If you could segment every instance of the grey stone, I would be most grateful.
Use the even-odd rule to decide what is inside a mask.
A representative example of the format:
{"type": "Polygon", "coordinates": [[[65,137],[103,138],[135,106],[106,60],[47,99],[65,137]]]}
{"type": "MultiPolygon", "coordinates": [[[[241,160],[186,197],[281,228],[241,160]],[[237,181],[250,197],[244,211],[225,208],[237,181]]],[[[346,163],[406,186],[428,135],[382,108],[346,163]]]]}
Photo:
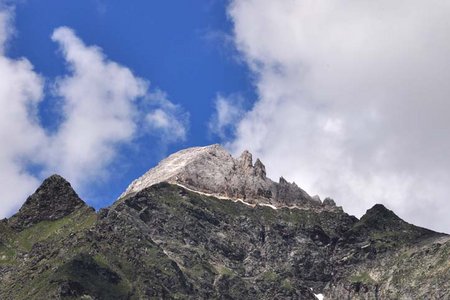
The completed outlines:
{"type": "MultiPolygon", "coordinates": [[[[235,159],[222,147],[218,144],[209,146],[189,148],[173,154],[159,163],[156,167],[150,170],[131,184],[120,198],[126,198],[148,187],[160,182],[166,182],[181,185],[192,190],[213,195],[219,197],[224,197],[236,200],[240,199],[251,204],[269,204],[278,208],[287,206],[293,207],[325,209],[320,202],[310,196],[295,184],[292,184],[281,178],[279,184],[266,177],[266,169],[264,165],[258,158],[253,166],[252,154],[245,150],[239,158],[235,159]]],[[[326,208],[333,209],[330,205],[326,208]]]]}

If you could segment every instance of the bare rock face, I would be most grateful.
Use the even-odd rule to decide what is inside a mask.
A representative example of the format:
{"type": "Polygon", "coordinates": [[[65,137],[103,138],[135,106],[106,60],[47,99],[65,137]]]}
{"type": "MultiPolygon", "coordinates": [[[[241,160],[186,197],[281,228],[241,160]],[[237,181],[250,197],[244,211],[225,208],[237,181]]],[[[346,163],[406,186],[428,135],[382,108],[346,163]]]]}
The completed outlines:
{"type": "Polygon", "coordinates": [[[52,175],[43,182],[33,195],[29,196],[17,214],[16,214],[8,221],[10,226],[15,229],[20,231],[42,221],[50,221],[59,219],[68,215],[76,210],[87,205],[80,199],[69,183],[62,177],[58,175],[52,175]]]}
{"type": "Polygon", "coordinates": [[[234,158],[220,145],[215,144],[210,146],[189,148],[178,152],[161,161],[160,164],[133,182],[121,196],[121,198],[126,198],[140,191],[157,183],[164,182],[181,185],[192,190],[213,195],[219,197],[224,197],[234,199],[240,199],[251,204],[265,204],[277,207],[294,206],[304,207],[331,208],[336,206],[323,205],[321,201],[313,198],[295,184],[282,179],[277,183],[266,177],[266,170],[264,165],[258,158],[254,165],[252,155],[249,151],[244,151],[238,159],[234,158]]]}

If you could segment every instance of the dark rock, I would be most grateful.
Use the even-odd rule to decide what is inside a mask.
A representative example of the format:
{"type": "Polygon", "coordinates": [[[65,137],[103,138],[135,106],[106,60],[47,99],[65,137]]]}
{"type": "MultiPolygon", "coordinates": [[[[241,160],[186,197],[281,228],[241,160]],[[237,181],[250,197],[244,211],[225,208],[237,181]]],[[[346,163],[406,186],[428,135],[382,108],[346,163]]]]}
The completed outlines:
{"type": "Polygon", "coordinates": [[[79,282],[73,281],[68,280],[61,283],[59,289],[60,289],[59,294],[62,297],[79,297],[83,295],[85,291],[83,287],[79,282]]]}
{"type": "Polygon", "coordinates": [[[66,216],[72,213],[76,210],[86,206],[84,202],[80,199],[69,183],[62,177],[58,175],[52,175],[43,182],[33,195],[29,196],[17,214],[14,215],[8,222],[11,227],[19,231],[31,226],[39,222],[44,221],[56,220],[66,216]]]}
{"type": "Polygon", "coordinates": [[[388,221],[389,223],[396,222],[402,222],[402,220],[393,212],[385,207],[384,205],[380,204],[375,204],[373,207],[368,210],[367,211],[361,218],[361,222],[363,222],[369,225],[382,225],[387,223],[388,221]]]}
{"type": "Polygon", "coordinates": [[[106,218],[109,212],[109,209],[105,208],[101,208],[98,212],[98,217],[101,219],[106,218]]]}
{"type": "Polygon", "coordinates": [[[214,188],[213,183],[217,181],[228,187],[227,194],[244,195],[262,205],[249,205],[233,199],[221,199],[189,190],[180,185],[163,182],[134,191],[107,208],[100,210],[97,214],[83,203],[65,180],[58,176],[52,176],[29,198],[19,212],[6,222],[0,222],[0,299],[271,299],[316,299],[313,293],[323,293],[326,299],[450,299],[450,279],[448,271],[450,240],[448,236],[409,224],[382,205],[375,205],[359,220],[336,208],[334,201],[328,198],[323,201],[303,194],[301,189],[281,178],[279,184],[265,179],[265,168],[258,159],[252,166],[251,154],[245,152],[240,161],[249,173],[243,172],[231,156],[217,147],[200,148],[204,160],[190,156],[192,149],[186,155],[195,160],[195,166],[177,174],[188,174],[185,182],[193,187],[203,183],[205,190],[214,188]],[[276,200],[278,209],[267,206],[267,201],[276,200]],[[222,170],[219,174],[200,173],[205,170],[222,170]],[[226,171],[219,165],[223,161],[229,162],[226,171]],[[197,171],[206,181],[194,178],[197,171]],[[229,171],[240,175],[233,178],[229,171]]]}
{"type": "Polygon", "coordinates": [[[309,232],[311,240],[313,240],[316,244],[320,246],[324,246],[329,244],[331,240],[330,238],[324,231],[321,227],[316,225],[312,228],[311,228],[309,232]]]}
{"type": "Polygon", "coordinates": [[[323,200],[323,205],[326,206],[334,206],[335,208],[336,204],[335,201],[332,199],[328,197],[323,200]]]}

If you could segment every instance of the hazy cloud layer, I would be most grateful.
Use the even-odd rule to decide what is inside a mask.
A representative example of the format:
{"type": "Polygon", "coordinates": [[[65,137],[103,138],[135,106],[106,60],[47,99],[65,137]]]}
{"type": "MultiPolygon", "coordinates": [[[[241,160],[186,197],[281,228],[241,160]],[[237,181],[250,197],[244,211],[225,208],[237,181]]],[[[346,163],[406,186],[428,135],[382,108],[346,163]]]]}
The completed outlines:
{"type": "Polygon", "coordinates": [[[236,137],[229,145],[236,153],[248,147],[268,165],[268,174],[274,177],[283,175],[296,182],[310,193],[333,197],[350,213],[359,215],[376,202],[384,203],[408,220],[418,224],[450,232],[450,222],[447,217],[450,212],[449,196],[450,192],[450,97],[450,60],[447,55],[450,51],[450,3],[443,1],[386,1],[324,1],[302,0],[277,1],[267,0],[233,0],[229,8],[229,14],[234,24],[235,44],[255,74],[259,99],[237,126],[236,137]]]}
{"type": "Polygon", "coordinates": [[[131,143],[136,136],[138,127],[143,127],[146,134],[164,136],[169,130],[174,132],[170,139],[164,142],[173,142],[185,138],[187,122],[187,117],[181,108],[170,102],[164,94],[164,98],[154,96],[163,92],[149,92],[149,82],[134,75],[131,70],[107,59],[99,47],[85,45],[70,28],[62,27],[55,30],[51,38],[59,44],[62,56],[66,61],[69,73],[50,84],[55,86],[54,95],[60,99],[62,120],[54,132],[48,134],[39,122],[38,105],[46,98],[43,94],[44,77],[35,72],[31,63],[24,58],[16,60],[8,58],[3,52],[12,29],[12,14],[11,10],[2,10],[0,14],[0,92],[0,136],[2,143],[0,147],[0,180],[5,188],[0,189],[1,206],[0,211],[0,218],[8,215],[15,210],[38,185],[42,178],[37,178],[27,171],[30,164],[42,166],[44,175],[56,172],[64,176],[78,189],[83,189],[94,178],[108,175],[108,167],[118,152],[118,146],[125,143],[131,143]]]}

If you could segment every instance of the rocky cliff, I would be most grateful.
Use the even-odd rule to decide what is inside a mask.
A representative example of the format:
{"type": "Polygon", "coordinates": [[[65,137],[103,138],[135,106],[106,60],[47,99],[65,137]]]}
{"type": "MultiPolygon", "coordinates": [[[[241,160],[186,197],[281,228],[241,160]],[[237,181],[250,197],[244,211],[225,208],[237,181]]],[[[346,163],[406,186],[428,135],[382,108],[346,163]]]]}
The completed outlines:
{"type": "Polygon", "coordinates": [[[218,146],[186,149],[169,157],[134,183],[111,207],[95,212],[80,199],[65,180],[58,176],[52,176],[29,198],[17,214],[0,222],[0,299],[316,299],[319,294],[326,299],[450,299],[450,240],[448,236],[409,224],[382,205],[374,205],[360,220],[329,204],[312,198],[295,185],[282,180],[276,183],[266,178],[262,162],[253,163],[248,151],[236,160],[218,146]]]}
{"type": "Polygon", "coordinates": [[[219,144],[209,146],[189,148],[178,152],[161,161],[157,166],[133,182],[121,196],[123,199],[157,183],[164,182],[176,184],[195,191],[209,194],[219,198],[225,198],[242,201],[248,204],[271,205],[275,207],[297,207],[324,208],[335,209],[334,201],[326,201],[322,203],[319,199],[311,197],[294,183],[290,183],[281,177],[278,183],[266,177],[265,166],[258,158],[253,165],[252,154],[247,151],[243,152],[239,158],[234,158],[219,144]]]}

